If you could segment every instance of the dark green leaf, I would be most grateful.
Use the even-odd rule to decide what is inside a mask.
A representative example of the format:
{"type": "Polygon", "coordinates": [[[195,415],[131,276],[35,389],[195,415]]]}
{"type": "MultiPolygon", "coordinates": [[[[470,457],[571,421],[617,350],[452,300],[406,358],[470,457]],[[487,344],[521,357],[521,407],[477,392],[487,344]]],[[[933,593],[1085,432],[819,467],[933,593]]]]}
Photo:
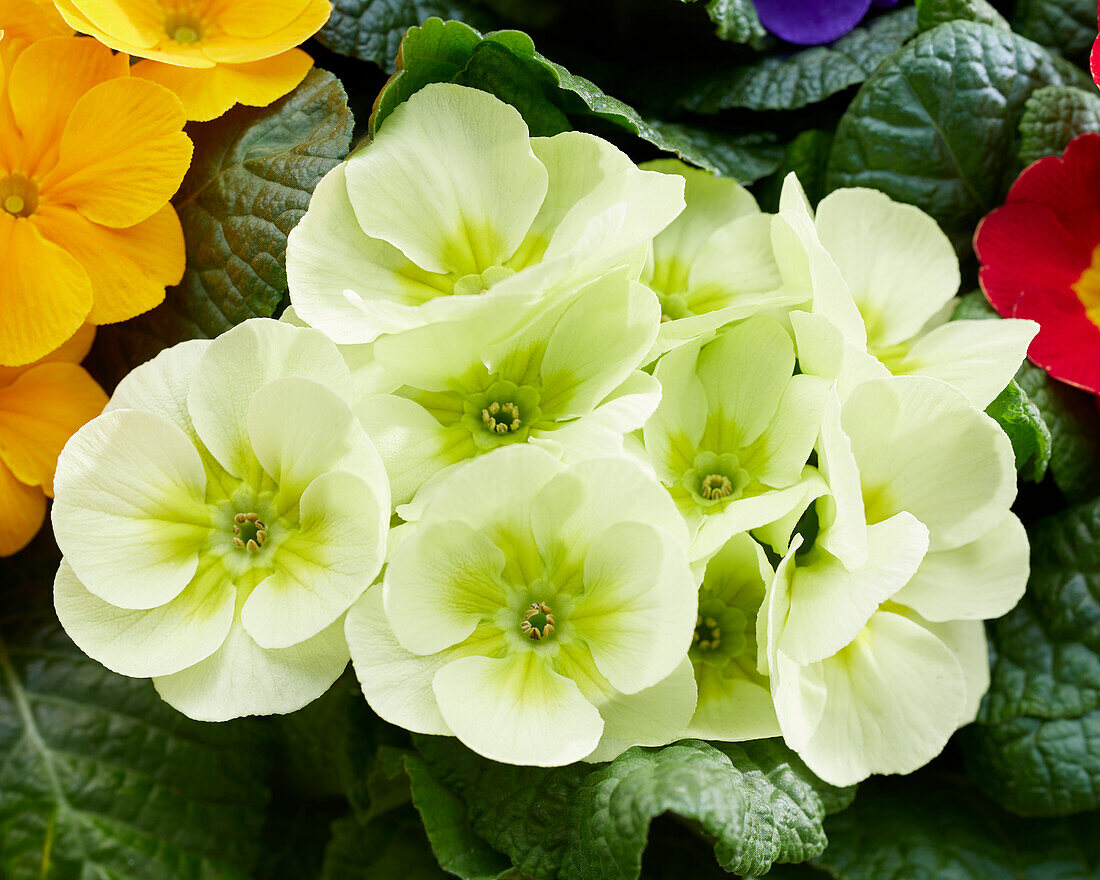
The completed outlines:
{"type": "Polygon", "coordinates": [[[836,880],[1086,880],[1097,877],[1100,857],[1095,830],[1099,816],[1083,816],[1071,821],[1024,820],[1004,815],[972,789],[927,772],[911,778],[867,783],[853,807],[828,819],[826,826],[831,845],[817,861],[836,880]]]}
{"type": "Polygon", "coordinates": [[[1006,30],[1011,26],[988,0],[917,0],[919,30],[923,32],[931,29],[940,24],[955,20],[968,20],[986,24],[1006,30]]]}
{"type": "Polygon", "coordinates": [[[885,58],[900,49],[904,42],[916,34],[916,11],[912,8],[904,8],[877,18],[866,26],[857,28],[831,45],[811,48],[787,55],[772,55],[752,64],[728,70],[708,73],[698,85],[689,88],[679,102],[682,109],[699,113],[713,113],[736,107],[758,110],[797,109],[823,100],[849,87],[863,82],[885,58]]]}
{"type": "Polygon", "coordinates": [[[332,15],[326,24],[316,35],[316,39],[334,52],[372,62],[388,71],[393,71],[402,38],[408,29],[431,17],[461,20],[480,28],[491,27],[492,21],[481,4],[475,0],[334,0],[332,15]]]}
{"type": "Polygon", "coordinates": [[[706,156],[706,166],[722,176],[734,179],[746,186],[775,172],[784,156],[784,149],[773,134],[747,134],[733,135],[690,125],[650,120],[650,126],[669,142],[687,146],[684,152],[697,156],[706,156]]]}
{"type": "Polygon", "coordinates": [[[330,73],[314,69],[294,92],[266,108],[236,107],[218,120],[188,126],[196,147],[192,165],[174,201],[182,223],[187,244],[187,268],[181,284],[168,290],[164,304],[132,321],[100,328],[90,364],[96,377],[110,389],[131,369],[166,347],[190,338],[212,338],[248,318],[272,316],[286,293],[285,252],[287,235],[304,213],[317,182],[347,154],[353,122],[343,87],[330,73]]]}
{"type": "Polygon", "coordinates": [[[1042,520],[1030,530],[1031,574],[1027,595],[1014,611],[991,625],[991,643],[995,654],[990,691],[984,700],[977,724],[965,730],[963,739],[971,772],[985,791],[1013,811],[1027,815],[1061,815],[1100,808],[1100,504],[1100,499],[1042,520]]]}
{"type": "Polygon", "coordinates": [[[400,811],[366,822],[350,817],[339,820],[332,825],[333,836],[326,851],[321,880],[446,880],[450,875],[443,871],[436,862],[415,813],[400,811]]]}
{"type": "Polygon", "coordinates": [[[830,189],[848,186],[876,187],[897,200],[914,204],[934,216],[962,253],[968,251],[976,222],[1001,201],[1015,171],[1013,143],[1025,102],[1032,92],[1043,85],[1063,85],[1064,81],[1050,56],[1040,47],[1009,32],[975,22],[954,21],[922,34],[881,65],[862,87],[839,123],[831,157],[828,180],[830,189]]]}
{"type": "MultiPolygon", "coordinates": [[[[706,10],[716,27],[716,33],[721,39],[736,43],[747,43],[758,44],[766,35],[752,0],[707,0],[706,10]]],[[[695,0],[683,0],[683,2],[695,2],[695,0]]]]}
{"type": "Polygon", "coordinates": [[[254,874],[254,880],[320,880],[324,855],[330,840],[332,822],[347,813],[347,804],[336,800],[321,801],[303,799],[300,795],[286,791],[276,791],[269,806],[261,844],[260,862],[254,874]]]}
{"type": "Polygon", "coordinates": [[[1004,390],[987,408],[986,412],[999,423],[1011,441],[1017,469],[1022,478],[1034,482],[1040,482],[1045,475],[1051,454],[1051,434],[1038,409],[1014,380],[1004,390]]]}
{"type": "Polygon", "coordinates": [[[497,764],[478,757],[451,739],[420,737],[418,743],[430,774],[464,803],[473,831],[508,856],[519,870],[540,878],[615,880],[638,877],[651,821],[667,811],[692,821],[713,842],[719,865],[737,873],[765,872],[774,861],[798,861],[820,852],[826,843],[820,824],[828,805],[838,809],[850,795],[821,784],[781,743],[769,741],[723,746],[722,751],[699,741],[686,741],[658,750],[632,749],[610,764],[544,768],[520,768],[497,764]]]}
{"type": "Polygon", "coordinates": [[[1023,36],[1068,56],[1081,56],[1090,49],[1097,35],[1097,5],[1095,0],[1017,0],[1012,20],[1013,28],[1023,36]]]}
{"type": "Polygon", "coordinates": [[[826,173],[833,137],[832,132],[810,129],[801,133],[787,145],[783,159],[775,175],[763,185],[760,194],[760,202],[765,210],[777,212],[784,179],[791,172],[796,174],[812,205],[816,205],[825,194],[826,173]]]}
{"type": "Polygon", "coordinates": [[[1021,164],[1026,165],[1046,156],[1061,154],[1072,139],[1085,132],[1100,132],[1100,94],[1071,87],[1050,87],[1037,90],[1028,100],[1020,124],[1020,142],[1018,153],[1021,164]]]}

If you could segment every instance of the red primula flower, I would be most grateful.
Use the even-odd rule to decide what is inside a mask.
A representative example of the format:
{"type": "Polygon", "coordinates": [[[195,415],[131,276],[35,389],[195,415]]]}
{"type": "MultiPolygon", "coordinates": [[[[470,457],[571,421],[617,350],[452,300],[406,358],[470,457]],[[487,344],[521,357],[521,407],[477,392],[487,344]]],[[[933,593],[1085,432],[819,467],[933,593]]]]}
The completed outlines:
{"type": "Polygon", "coordinates": [[[1100,394],[1100,134],[1085,134],[1071,141],[1062,157],[1045,157],[1025,169],[1010,190],[1004,205],[991,212],[978,227],[973,245],[982,265],[978,278],[988,300],[1001,316],[1034,319],[1041,327],[1028,352],[1029,358],[1058,380],[1100,394]]]}

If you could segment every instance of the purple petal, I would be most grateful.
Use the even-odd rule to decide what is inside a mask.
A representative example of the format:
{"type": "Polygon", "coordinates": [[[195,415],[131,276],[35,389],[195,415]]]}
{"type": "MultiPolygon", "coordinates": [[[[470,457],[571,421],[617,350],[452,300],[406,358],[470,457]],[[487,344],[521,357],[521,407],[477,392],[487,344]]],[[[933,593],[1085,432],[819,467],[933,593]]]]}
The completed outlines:
{"type": "Polygon", "coordinates": [[[897,5],[898,0],[872,0],[873,5],[877,7],[891,7],[897,5]]]}
{"type": "Polygon", "coordinates": [[[761,23],[770,32],[788,42],[803,45],[814,45],[830,42],[850,31],[861,21],[870,8],[871,0],[754,0],[761,23]]]}

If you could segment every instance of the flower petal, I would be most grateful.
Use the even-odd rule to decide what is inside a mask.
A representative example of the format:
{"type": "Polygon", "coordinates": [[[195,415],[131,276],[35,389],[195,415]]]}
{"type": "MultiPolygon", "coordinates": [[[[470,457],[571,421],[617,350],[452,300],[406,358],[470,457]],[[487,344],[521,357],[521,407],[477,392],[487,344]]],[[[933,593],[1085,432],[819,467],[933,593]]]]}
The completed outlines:
{"type": "MultiPolygon", "coordinates": [[[[287,23],[261,36],[253,35],[243,39],[229,28],[222,33],[211,34],[195,45],[205,57],[220,64],[239,64],[252,62],[277,55],[304,42],[321,28],[331,15],[332,7],[329,0],[310,0],[299,7],[302,11],[287,23]]],[[[249,16],[245,9],[230,16],[230,23],[238,30],[242,29],[241,21],[249,16]]],[[[252,19],[254,28],[265,29],[270,23],[270,17],[252,19]]],[[[253,0],[266,10],[268,4],[263,0],[253,0]]]]}
{"type": "Polygon", "coordinates": [[[696,450],[705,430],[708,410],[706,393],[696,371],[699,343],[689,343],[674,349],[663,356],[658,363],[654,373],[662,388],[661,401],[643,429],[645,448],[660,477],[671,485],[693,466],[696,450]]]}
{"type": "Polygon", "coordinates": [[[191,161],[193,147],[189,138],[181,131],[185,118],[177,98],[164,87],[141,79],[127,77],[108,80],[93,87],[78,100],[67,120],[60,144],[60,160],[41,182],[43,201],[74,206],[91,222],[118,228],[136,225],[161,210],[178,188],[191,161]]]}
{"type": "Polygon", "coordinates": [[[265,651],[253,641],[238,620],[234,622],[224,643],[210,657],[177,673],[152,679],[157,690],[164,700],[188,717],[202,721],[222,721],[250,715],[285,714],[296,711],[324,694],[346,669],[349,655],[344,635],[344,619],[340,618],[326,629],[306,641],[289,648],[265,651]]]}
{"type": "Polygon", "coordinates": [[[58,458],[52,519],[56,540],[80,581],[97,597],[123,608],[155,608],[178,596],[196,574],[200,550],[211,526],[204,500],[207,479],[198,452],[180,429],[156,415],[132,410],[117,410],[98,417],[75,433],[58,458]]]}
{"type": "Polygon", "coordinates": [[[433,686],[441,713],[448,726],[465,745],[491,760],[533,766],[558,766],[576,762],[592,752],[599,741],[604,724],[596,708],[583,697],[574,682],[556,673],[532,650],[499,658],[472,656],[453,660],[436,673],[433,686]]]}
{"type": "Polygon", "coordinates": [[[858,25],[871,6],[871,0],[753,0],[761,22],[767,30],[784,40],[800,45],[816,45],[830,42],[844,35],[858,25]]]}
{"type": "Polygon", "coordinates": [[[791,485],[798,481],[817,439],[831,382],[823,378],[809,375],[796,375],[791,378],[782,394],[774,416],[769,425],[746,452],[740,463],[753,478],[770,487],[781,488],[791,485]]]}
{"type": "Polygon", "coordinates": [[[54,603],[59,618],[66,632],[86,654],[113,671],[123,675],[142,678],[176,673],[210,656],[225,640],[233,621],[236,593],[234,585],[223,577],[216,567],[210,567],[199,573],[179,595],[165,604],[149,610],[132,610],[117,607],[92,594],[80,582],[66,561],[62,561],[54,582],[54,603]]]}
{"type": "Polygon", "coordinates": [[[0,458],[20,481],[29,485],[42,486],[47,495],[53,495],[53,476],[58,456],[71,435],[84,424],[99,414],[108,400],[99,386],[81,366],[65,363],[47,363],[29,370],[6,387],[0,389],[0,458]]]}
{"type": "Polygon", "coordinates": [[[37,533],[44,522],[46,509],[46,497],[40,488],[27,485],[17,480],[8,468],[0,460],[0,557],[10,556],[27,546],[37,533]]]}
{"type": "Polygon", "coordinates": [[[348,192],[363,231],[392,244],[423,269],[460,276],[480,272],[509,260],[525,236],[547,192],[547,171],[532,152],[526,124],[515,109],[486,92],[446,83],[427,85],[393,111],[371,144],[349,160],[346,169],[348,192]]]}
{"type": "Polygon", "coordinates": [[[185,263],[184,237],[174,206],[166,205],[147,219],[128,228],[118,229],[97,225],[73,209],[44,204],[31,220],[44,237],[59,245],[80,262],[92,283],[94,303],[87,319],[92,324],[106,324],[126,320],[151,309],[163,301],[166,286],[178,283],[182,279],[185,263]]]}
{"type": "Polygon", "coordinates": [[[152,359],[136,367],[121,380],[104,411],[109,412],[121,409],[131,409],[154,414],[175,425],[196,445],[199,441],[187,405],[188,394],[202,358],[211,344],[211,340],[198,339],[184,341],[162,351],[152,359]]]}
{"type": "Polygon", "coordinates": [[[965,679],[967,695],[967,703],[958,727],[975,722],[983,698],[990,685],[989,653],[984,622],[973,620],[955,620],[941,623],[931,623],[927,621],[918,621],[949,648],[961,665],[965,679]]]}
{"type": "Polygon", "coordinates": [[[448,651],[426,656],[411,653],[400,645],[388,622],[384,611],[381,586],[373,586],[348,611],[345,630],[354,668],[364,694],[372,710],[384,720],[414,732],[436,735],[453,735],[440,713],[432,687],[436,672],[453,658],[448,651]]]}

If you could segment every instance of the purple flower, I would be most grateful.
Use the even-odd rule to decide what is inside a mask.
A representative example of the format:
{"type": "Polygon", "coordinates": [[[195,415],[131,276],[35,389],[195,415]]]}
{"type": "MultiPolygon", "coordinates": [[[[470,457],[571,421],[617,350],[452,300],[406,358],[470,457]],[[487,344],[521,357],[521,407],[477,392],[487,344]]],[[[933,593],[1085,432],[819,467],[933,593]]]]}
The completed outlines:
{"type": "Polygon", "coordinates": [[[872,6],[894,6],[899,0],[754,0],[761,23],[770,32],[788,42],[803,45],[816,45],[833,41],[853,29],[863,18],[872,6]]]}

